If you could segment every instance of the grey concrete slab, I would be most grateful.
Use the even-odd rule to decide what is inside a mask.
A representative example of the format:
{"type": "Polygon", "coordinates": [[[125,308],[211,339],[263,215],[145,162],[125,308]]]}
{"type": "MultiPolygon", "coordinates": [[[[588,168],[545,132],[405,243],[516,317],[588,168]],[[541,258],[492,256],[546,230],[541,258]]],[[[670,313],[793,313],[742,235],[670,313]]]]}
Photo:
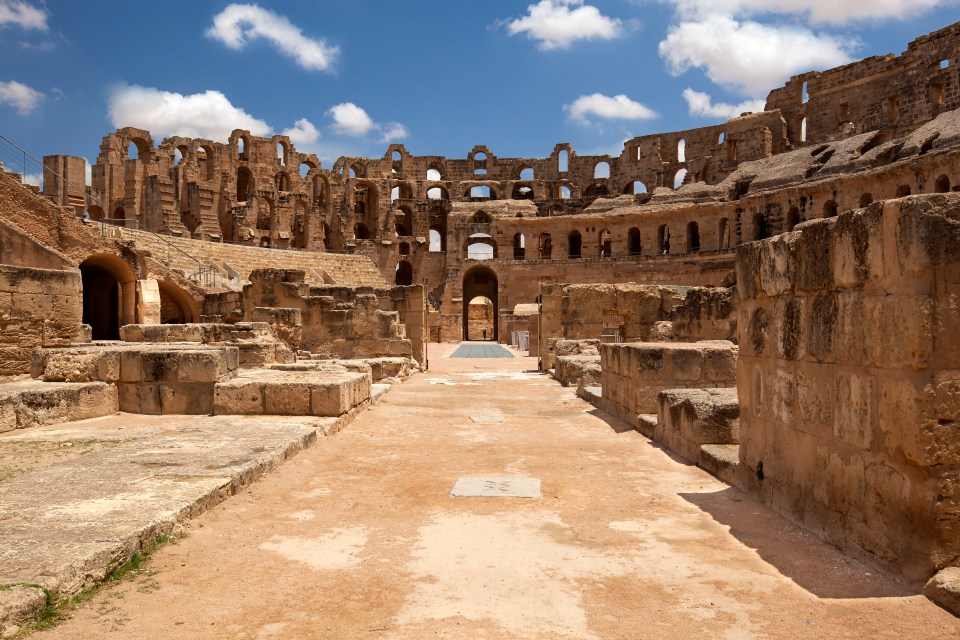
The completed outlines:
{"type": "Polygon", "coordinates": [[[540,480],[536,478],[522,477],[461,477],[457,481],[450,495],[452,497],[487,497],[510,498],[540,498],[540,480]]]}
{"type": "Polygon", "coordinates": [[[497,344],[479,344],[477,345],[463,344],[454,351],[449,357],[452,358],[514,358],[515,356],[509,351],[503,347],[497,344]]]}

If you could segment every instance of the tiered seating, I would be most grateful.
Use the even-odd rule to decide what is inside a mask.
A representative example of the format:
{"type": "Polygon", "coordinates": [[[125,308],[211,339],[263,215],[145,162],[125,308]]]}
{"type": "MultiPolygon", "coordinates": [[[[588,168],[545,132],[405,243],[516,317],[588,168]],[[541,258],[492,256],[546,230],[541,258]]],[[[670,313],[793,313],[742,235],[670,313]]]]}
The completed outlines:
{"type": "Polygon", "coordinates": [[[374,262],[367,256],[284,250],[209,242],[166,235],[159,237],[151,233],[133,229],[116,227],[108,230],[127,240],[133,240],[137,247],[151,251],[155,258],[169,264],[172,268],[181,270],[188,276],[198,272],[197,263],[188,256],[198,259],[206,269],[213,261],[221,266],[225,263],[238,273],[243,280],[247,280],[251,271],[258,268],[303,269],[306,275],[306,281],[312,284],[333,284],[345,286],[364,286],[381,287],[388,286],[374,262]]]}

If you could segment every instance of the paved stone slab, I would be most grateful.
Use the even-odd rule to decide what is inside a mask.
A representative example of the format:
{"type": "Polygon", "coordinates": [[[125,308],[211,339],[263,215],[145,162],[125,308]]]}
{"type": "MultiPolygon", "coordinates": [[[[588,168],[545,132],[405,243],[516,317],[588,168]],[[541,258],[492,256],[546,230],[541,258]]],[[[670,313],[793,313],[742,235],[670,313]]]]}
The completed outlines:
{"type": "Polygon", "coordinates": [[[540,498],[540,480],[536,478],[514,477],[461,477],[457,481],[450,495],[452,497],[487,497],[510,498],[540,498]]]}
{"type": "MultiPolygon", "coordinates": [[[[139,416],[119,416],[63,425],[46,432],[53,439],[101,438],[114,439],[124,434],[119,445],[0,481],[0,585],[41,585],[58,594],[70,594],[101,578],[162,533],[169,533],[176,522],[206,510],[335,427],[335,418],[265,418],[225,417],[156,419],[139,416]]],[[[24,436],[36,439],[46,433],[39,427],[24,436]]]]}
{"type": "Polygon", "coordinates": [[[457,348],[449,357],[452,358],[515,358],[513,354],[502,346],[495,344],[490,344],[472,345],[464,344],[457,348]]]}

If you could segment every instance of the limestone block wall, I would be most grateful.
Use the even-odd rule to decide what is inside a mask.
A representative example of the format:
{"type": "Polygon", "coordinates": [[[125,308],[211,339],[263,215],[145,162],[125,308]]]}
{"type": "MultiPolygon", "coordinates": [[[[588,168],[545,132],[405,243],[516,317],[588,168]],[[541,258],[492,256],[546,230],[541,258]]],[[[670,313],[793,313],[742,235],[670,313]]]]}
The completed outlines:
{"type": "Polygon", "coordinates": [[[648,339],[655,323],[667,319],[670,313],[683,299],[683,292],[677,288],[627,283],[615,285],[544,285],[541,290],[542,313],[539,340],[543,369],[553,368],[554,355],[548,344],[549,339],[599,339],[605,331],[616,331],[623,341],[640,341],[648,339]]]}
{"type": "MultiPolygon", "coordinates": [[[[391,302],[383,303],[376,290],[364,288],[358,289],[331,286],[315,287],[304,284],[304,273],[298,270],[258,269],[250,274],[251,283],[244,287],[243,302],[245,318],[249,319],[256,307],[274,307],[299,309],[302,317],[302,349],[327,356],[342,358],[360,358],[382,356],[413,356],[413,344],[406,336],[406,326],[400,322],[400,313],[392,308],[392,299],[388,291],[383,291],[383,299],[391,302]]],[[[417,331],[422,335],[424,325],[422,321],[417,331]]]]}
{"type": "Polygon", "coordinates": [[[33,348],[43,346],[52,347],[68,345],[82,334],[82,289],[80,272],[76,269],[41,269],[0,264],[0,373],[0,377],[29,374],[33,348]]]}
{"type": "Polygon", "coordinates": [[[741,414],[739,485],[757,491],[765,502],[841,547],[866,550],[899,568],[908,579],[920,580],[960,558],[960,280],[960,193],[893,200],[802,225],[793,233],[743,246],[738,250],[739,328],[741,348],[737,376],[741,414]]]}
{"type": "Polygon", "coordinates": [[[696,343],[636,343],[600,345],[602,399],[600,407],[631,425],[636,425],[640,414],[656,414],[658,410],[658,393],[668,389],[733,387],[736,379],[737,346],[727,341],[705,341],[696,343]]]}

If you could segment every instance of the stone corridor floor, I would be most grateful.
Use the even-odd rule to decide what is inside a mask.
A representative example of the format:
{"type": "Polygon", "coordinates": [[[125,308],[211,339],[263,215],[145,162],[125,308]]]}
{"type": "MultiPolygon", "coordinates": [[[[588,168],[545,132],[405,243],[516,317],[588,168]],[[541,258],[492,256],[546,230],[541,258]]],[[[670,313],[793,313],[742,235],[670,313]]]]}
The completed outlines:
{"type": "Polygon", "coordinates": [[[456,345],[431,345],[430,370],[397,387],[336,436],[325,438],[240,493],[189,523],[185,537],[159,550],[146,573],[103,590],[58,627],[32,638],[222,638],[227,639],[300,638],[849,638],[960,638],[960,622],[874,565],[851,559],[781,519],[752,498],[681,462],[576,397],[573,391],[534,371],[536,359],[449,359],[456,345]],[[540,498],[449,497],[455,482],[462,476],[526,477],[540,479],[540,498]]]}

